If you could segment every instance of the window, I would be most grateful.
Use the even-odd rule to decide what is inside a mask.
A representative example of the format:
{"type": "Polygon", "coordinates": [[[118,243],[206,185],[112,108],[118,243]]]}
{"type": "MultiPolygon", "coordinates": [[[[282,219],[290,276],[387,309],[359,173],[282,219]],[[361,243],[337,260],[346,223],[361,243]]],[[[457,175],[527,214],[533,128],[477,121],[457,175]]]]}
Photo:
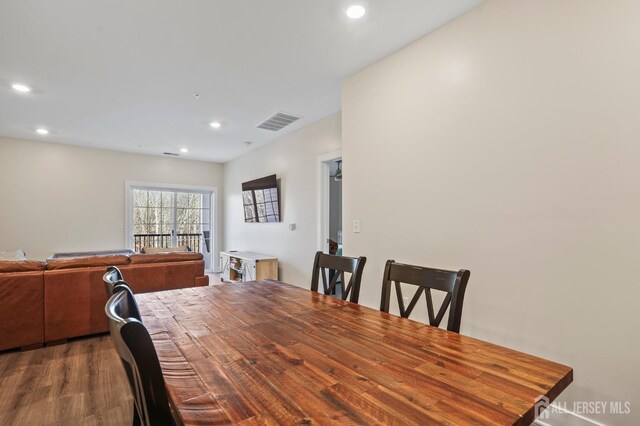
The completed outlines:
{"type": "Polygon", "coordinates": [[[139,252],[143,247],[166,248],[172,248],[186,246],[191,250],[205,254],[210,251],[211,211],[210,213],[211,194],[194,192],[145,188],[132,188],[131,193],[131,204],[133,208],[132,224],[134,251],[139,252]]]}

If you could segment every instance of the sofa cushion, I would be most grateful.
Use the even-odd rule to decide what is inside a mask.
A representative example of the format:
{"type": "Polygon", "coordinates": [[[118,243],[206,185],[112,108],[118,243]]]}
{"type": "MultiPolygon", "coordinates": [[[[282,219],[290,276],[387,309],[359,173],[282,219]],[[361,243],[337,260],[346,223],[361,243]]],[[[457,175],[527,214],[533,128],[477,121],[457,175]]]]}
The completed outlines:
{"type": "Polygon", "coordinates": [[[0,273],[13,272],[43,271],[46,266],[45,262],[37,261],[29,261],[25,260],[19,261],[12,261],[0,260],[0,273]]]}
{"type": "Polygon", "coordinates": [[[167,263],[165,269],[165,274],[166,289],[178,289],[190,287],[195,287],[195,276],[197,276],[196,272],[201,264],[204,265],[204,261],[188,261],[190,262],[167,263]]]}
{"type": "Polygon", "coordinates": [[[148,254],[165,253],[169,253],[188,252],[189,250],[188,246],[184,245],[176,248],[163,248],[147,247],[143,247],[141,251],[141,253],[148,254]]]}
{"type": "Polygon", "coordinates": [[[47,260],[59,259],[64,258],[73,258],[88,257],[99,256],[120,255],[124,255],[128,256],[134,253],[134,251],[130,249],[116,249],[114,250],[99,250],[79,252],[57,252],[52,254],[47,260]]]}
{"type": "Polygon", "coordinates": [[[129,263],[129,257],[125,255],[110,255],[108,256],[97,256],[73,258],[52,259],[47,262],[47,269],[50,270],[66,269],[88,267],[104,266],[121,265],[125,265],[129,263]]]}
{"type": "Polygon", "coordinates": [[[135,294],[159,291],[166,290],[166,276],[165,265],[156,263],[157,264],[148,263],[150,264],[133,264],[121,267],[121,271],[125,280],[133,292],[135,294]]]}
{"type": "Polygon", "coordinates": [[[200,253],[188,252],[182,253],[168,253],[146,254],[141,254],[131,255],[130,260],[131,264],[156,263],[202,260],[204,256],[200,253]]]}
{"type": "Polygon", "coordinates": [[[20,249],[17,250],[4,250],[0,251],[0,260],[16,261],[17,260],[28,260],[24,251],[20,249]]]}

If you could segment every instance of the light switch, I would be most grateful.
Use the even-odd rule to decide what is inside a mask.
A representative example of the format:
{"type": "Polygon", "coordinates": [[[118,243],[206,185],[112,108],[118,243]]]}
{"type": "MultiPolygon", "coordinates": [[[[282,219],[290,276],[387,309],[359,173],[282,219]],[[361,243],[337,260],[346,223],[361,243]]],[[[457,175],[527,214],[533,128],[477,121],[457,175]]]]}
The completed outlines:
{"type": "Polygon", "coordinates": [[[295,231],[296,229],[296,224],[294,223],[290,223],[289,226],[289,230],[291,231],[295,231]]]}
{"type": "Polygon", "coordinates": [[[356,233],[360,233],[360,221],[359,219],[355,219],[354,221],[353,219],[353,232],[356,233]]]}

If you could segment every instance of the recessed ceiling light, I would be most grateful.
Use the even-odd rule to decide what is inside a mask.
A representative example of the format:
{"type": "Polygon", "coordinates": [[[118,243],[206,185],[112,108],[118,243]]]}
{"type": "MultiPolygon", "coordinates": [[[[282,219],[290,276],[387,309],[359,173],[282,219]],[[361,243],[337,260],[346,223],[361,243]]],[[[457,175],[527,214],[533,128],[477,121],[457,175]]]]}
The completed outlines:
{"type": "Polygon", "coordinates": [[[347,16],[352,19],[359,19],[363,17],[365,15],[366,11],[364,7],[360,5],[355,5],[350,7],[349,7],[346,12],[347,16]]]}
{"type": "Polygon", "coordinates": [[[214,121],[214,122],[209,123],[211,127],[217,129],[221,127],[221,123],[217,122],[214,121]]]}
{"type": "Polygon", "coordinates": [[[13,85],[12,83],[12,88],[17,91],[23,93],[27,93],[31,91],[31,88],[23,84],[19,83],[14,83],[13,85]]]}
{"type": "Polygon", "coordinates": [[[35,131],[39,134],[42,135],[46,135],[50,132],[47,129],[43,128],[39,128],[35,131]]]}
{"type": "Polygon", "coordinates": [[[180,152],[184,153],[188,153],[188,149],[186,148],[182,148],[181,147],[180,152]]]}

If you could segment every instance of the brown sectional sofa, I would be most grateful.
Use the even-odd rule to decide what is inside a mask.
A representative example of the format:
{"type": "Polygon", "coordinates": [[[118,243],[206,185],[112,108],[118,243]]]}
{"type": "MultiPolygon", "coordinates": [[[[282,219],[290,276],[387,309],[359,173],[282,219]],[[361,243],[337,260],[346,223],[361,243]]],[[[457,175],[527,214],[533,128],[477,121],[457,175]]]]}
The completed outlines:
{"type": "Polygon", "coordinates": [[[29,346],[108,331],[108,325],[104,310],[107,298],[102,279],[108,265],[115,265],[119,267],[134,293],[141,293],[208,285],[208,276],[204,274],[204,262],[200,253],[164,253],[160,254],[143,254],[54,259],[46,262],[20,261],[0,262],[0,350],[29,346]]]}

